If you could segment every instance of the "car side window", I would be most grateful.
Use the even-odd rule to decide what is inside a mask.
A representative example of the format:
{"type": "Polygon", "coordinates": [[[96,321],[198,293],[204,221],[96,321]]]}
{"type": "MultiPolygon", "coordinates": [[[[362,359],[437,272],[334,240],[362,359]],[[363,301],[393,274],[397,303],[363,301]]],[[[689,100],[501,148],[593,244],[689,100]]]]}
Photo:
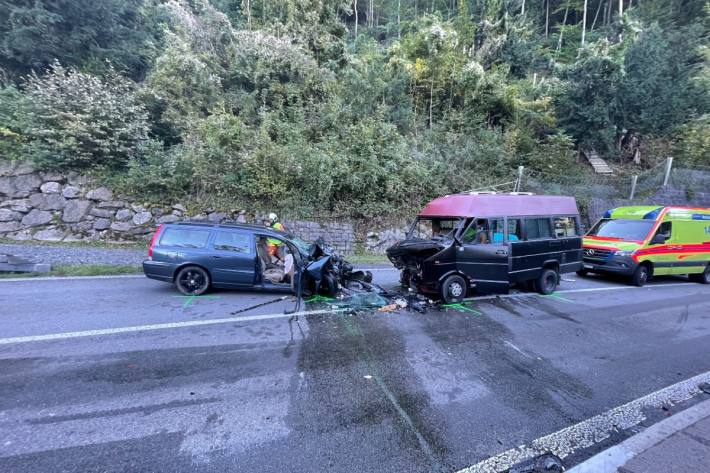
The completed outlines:
{"type": "Polygon", "coordinates": [[[248,254],[251,253],[250,236],[242,233],[218,231],[216,233],[213,245],[216,250],[229,251],[248,254]]]}
{"type": "Polygon", "coordinates": [[[163,233],[161,237],[160,244],[162,246],[169,246],[191,248],[205,248],[210,232],[207,230],[198,230],[178,228],[167,228],[163,233]]]}
{"type": "Polygon", "coordinates": [[[549,218],[527,218],[525,221],[526,239],[529,240],[551,238],[552,235],[549,218]]]}
{"type": "Polygon", "coordinates": [[[577,236],[578,232],[577,231],[575,219],[572,217],[556,217],[552,219],[555,232],[555,236],[559,238],[562,237],[572,237],[577,236]]]}

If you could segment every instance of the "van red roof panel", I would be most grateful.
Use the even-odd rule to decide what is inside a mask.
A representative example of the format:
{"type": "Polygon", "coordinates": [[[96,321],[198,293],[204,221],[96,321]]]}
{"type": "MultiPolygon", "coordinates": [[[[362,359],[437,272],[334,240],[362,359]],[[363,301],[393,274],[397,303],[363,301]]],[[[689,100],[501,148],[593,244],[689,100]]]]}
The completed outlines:
{"type": "Polygon", "coordinates": [[[513,216],[558,215],[578,215],[575,198],[566,196],[526,195],[496,194],[456,194],[437,198],[426,205],[419,215],[427,217],[490,217],[513,216]]]}

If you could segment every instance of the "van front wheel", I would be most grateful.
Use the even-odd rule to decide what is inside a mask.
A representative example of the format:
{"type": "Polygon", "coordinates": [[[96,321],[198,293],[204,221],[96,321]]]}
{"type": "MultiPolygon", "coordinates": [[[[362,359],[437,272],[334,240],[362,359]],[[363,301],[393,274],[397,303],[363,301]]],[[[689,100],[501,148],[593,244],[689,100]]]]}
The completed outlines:
{"type": "Polygon", "coordinates": [[[463,301],[467,294],[467,284],[464,278],[458,275],[451,275],[444,280],[441,287],[441,292],[442,298],[446,304],[459,303],[463,301]]]}
{"type": "Polygon", "coordinates": [[[643,287],[647,283],[650,278],[649,270],[646,265],[639,265],[632,276],[631,283],[635,286],[639,287],[643,287]]]}
{"type": "Polygon", "coordinates": [[[697,282],[703,284],[710,284],[710,265],[707,265],[703,273],[689,275],[689,279],[692,281],[697,282]]]}
{"type": "Polygon", "coordinates": [[[544,268],[539,278],[535,282],[535,287],[538,292],[544,295],[549,295],[553,293],[556,289],[559,282],[559,278],[558,274],[554,269],[550,268],[544,268]]]}

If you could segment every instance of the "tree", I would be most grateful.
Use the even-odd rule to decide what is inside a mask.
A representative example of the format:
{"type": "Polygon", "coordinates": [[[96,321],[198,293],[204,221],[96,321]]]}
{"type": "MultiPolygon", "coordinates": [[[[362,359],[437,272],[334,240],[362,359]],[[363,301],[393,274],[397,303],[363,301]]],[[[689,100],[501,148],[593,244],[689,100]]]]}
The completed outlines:
{"type": "Polygon", "coordinates": [[[575,63],[562,68],[561,73],[564,83],[556,98],[560,123],[581,148],[592,148],[602,153],[612,152],[619,132],[617,125],[620,121],[620,110],[618,89],[621,81],[621,67],[612,54],[613,46],[604,40],[596,43],[590,43],[580,50],[579,56],[575,63]]]}
{"type": "Polygon", "coordinates": [[[24,105],[23,151],[41,167],[83,169],[93,167],[121,168],[131,159],[141,154],[148,140],[147,112],[139,101],[131,82],[120,76],[109,64],[105,77],[99,77],[65,68],[55,62],[44,76],[30,75],[23,85],[27,100],[24,105]]]}
{"type": "Polygon", "coordinates": [[[15,80],[32,71],[42,73],[56,60],[63,64],[99,72],[104,68],[107,60],[116,68],[137,79],[144,76],[156,45],[157,29],[149,15],[150,9],[140,0],[19,0],[12,2],[0,2],[0,67],[6,70],[15,80]]]}

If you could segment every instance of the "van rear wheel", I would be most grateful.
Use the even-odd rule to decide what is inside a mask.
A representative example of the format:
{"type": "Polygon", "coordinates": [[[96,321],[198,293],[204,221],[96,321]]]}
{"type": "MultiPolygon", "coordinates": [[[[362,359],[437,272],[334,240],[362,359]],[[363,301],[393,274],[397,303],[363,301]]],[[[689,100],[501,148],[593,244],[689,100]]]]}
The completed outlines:
{"type": "Polygon", "coordinates": [[[710,265],[707,265],[703,273],[689,275],[689,279],[692,281],[697,282],[703,284],[710,284],[710,265]]]}
{"type": "Polygon", "coordinates": [[[551,268],[544,268],[539,278],[535,282],[535,287],[538,292],[544,295],[549,295],[553,293],[556,289],[559,283],[559,277],[558,272],[551,268]]]}
{"type": "Polygon", "coordinates": [[[467,294],[467,284],[464,278],[458,275],[451,275],[445,279],[441,287],[441,292],[442,298],[446,304],[459,303],[463,301],[467,294]]]}

